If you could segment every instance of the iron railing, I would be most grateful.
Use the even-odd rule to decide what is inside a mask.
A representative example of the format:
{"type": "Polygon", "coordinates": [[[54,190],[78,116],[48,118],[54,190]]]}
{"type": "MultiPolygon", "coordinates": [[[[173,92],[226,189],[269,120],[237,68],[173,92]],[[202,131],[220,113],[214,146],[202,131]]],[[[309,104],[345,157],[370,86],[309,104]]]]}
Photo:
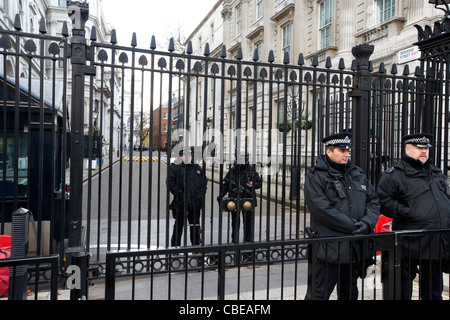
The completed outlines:
{"type": "MultiPolygon", "coordinates": [[[[140,48],[135,34],[129,46],[119,45],[113,30],[110,44],[97,42],[95,27],[87,41],[83,26],[89,12],[87,4],[72,3],[70,12],[75,22],[71,38],[65,24],[60,37],[47,36],[43,19],[37,35],[22,32],[18,14],[14,31],[0,30],[0,45],[4,74],[0,76],[0,123],[2,135],[0,151],[1,169],[1,200],[0,233],[6,233],[11,213],[22,205],[30,209],[37,224],[36,254],[59,253],[61,268],[66,254],[65,238],[69,238],[69,252],[84,250],[92,254],[93,263],[104,264],[107,250],[124,249],[165,249],[170,246],[172,217],[168,205],[172,198],[166,185],[166,177],[170,172],[170,162],[176,155],[179,147],[186,144],[195,147],[194,159],[205,169],[209,182],[201,217],[202,243],[199,249],[230,244],[230,212],[220,210],[216,200],[222,179],[242,150],[250,152],[250,162],[263,177],[263,186],[257,192],[258,205],[254,210],[253,226],[255,243],[302,240],[310,218],[303,200],[303,175],[323,150],[321,138],[336,131],[351,130],[354,134],[353,162],[362,167],[375,186],[384,169],[402,155],[401,135],[418,130],[430,130],[436,137],[431,154],[436,165],[448,174],[448,77],[445,20],[433,31],[429,27],[419,31],[419,46],[422,51],[421,63],[413,75],[405,65],[401,76],[394,64],[389,75],[382,65],[374,73],[370,59],[374,47],[363,44],[354,48],[354,60],[351,66],[345,66],[342,59],[334,69],[330,58],[321,65],[315,56],[309,66],[301,54],[292,59],[286,54],[284,63],[276,64],[272,51],[265,60],[255,54],[252,61],[245,61],[239,49],[236,59],[227,57],[226,47],[212,53],[206,44],[203,56],[195,56],[189,44],[184,53],[176,53],[171,42],[167,52],[158,50],[152,37],[149,49],[140,48]],[[133,144],[143,145],[146,131],[155,137],[149,140],[150,151],[133,151],[133,144]],[[98,169],[93,169],[91,159],[98,154],[98,169]],[[72,198],[64,190],[69,176],[72,198]],[[158,162],[142,162],[147,154],[158,162]],[[72,90],[71,101],[68,105],[68,82],[72,90]],[[168,119],[177,117],[178,121],[165,123],[165,111],[168,119]],[[125,156],[132,160],[137,153],[139,162],[127,161],[125,156]],[[20,65],[29,66],[26,73],[21,72],[20,65]]],[[[183,246],[188,246],[188,227],[185,223],[183,246]]]]}
{"type": "MultiPolygon", "coordinates": [[[[425,233],[418,231],[411,231],[403,233],[387,233],[363,236],[333,237],[233,245],[202,247],[189,247],[177,249],[116,251],[108,252],[105,277],[105,299],[118,299],[122,300],[133,299],[167,300],[174,299],[261,299],[265,300],[276,299],[305,299],[307,295],[307,287],[309,283],[311,290],[310,294],[313,298],[317,279],[313,276],[316,265],[316,261],[312,254],[311,246],[322,246],[326,249],[329,244],[349,245],[367,240],[374,255],[372,264],[354,263],[355,268],[343,261],[335,263],[340,268],[349,267],[348,273],[356,272],[365,275],[358,280],[359,300],[401,300],[400,276],[402,252],[405,248],[401,244],[401,239],[422,238],[432,234],[441,237],[448,236],[450,230],[432,230],[425,233]],[[120,290],[116,291],[116,286],[120,286],[120,290]],[[310,252],[307,260],[306,253],[310,252]]],[[[450,293],[448,285],[448,274],[444,273],[445,280],[443,290],[443,298],[448,299],[450,293]]],[[[442,266],[449,261],[442,250],[436,261],[442,266]]],[[[424,299],[418,293],[416,280],[412,299],[424,299]]],[[[339,284],[330,298],[337,299],[339,295],[339,284]]],[[[354,258],[359,255],[355,252],[354,258]]]]}
{"type": "Polygon", "coordinates": [[[17,299],[21,300],[27,297],[28,291],[32,292],[32,299],[38,300],[40,295],[50,293],[48,298],[51,300],[58,300],[58,285],[60,281],[59,255],[45,255],[32,257],[16,258],[0,259],[0,268],[6,267],[10,267],[10,275],[8,284],[9,288],[8,299],[11,300],[17,299]],[[28,274],[25,274],[25,290],[22,290],[16,287],[16,281],[20,275],[18,273],[19,268],[26,266],[28,269],[28,274]]]}

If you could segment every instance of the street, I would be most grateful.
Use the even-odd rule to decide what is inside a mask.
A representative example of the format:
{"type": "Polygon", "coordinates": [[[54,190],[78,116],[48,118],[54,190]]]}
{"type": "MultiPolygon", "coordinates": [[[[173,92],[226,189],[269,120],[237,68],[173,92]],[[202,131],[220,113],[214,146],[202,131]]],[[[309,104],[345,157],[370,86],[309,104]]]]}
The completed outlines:
{"type": "MultiPolygon", "coordinates": [[[[171,202],[172,196],[167,197],[168,193],[166,184],[167,170],[167,161],[165,153],[143,151],[142,155],[148,159],[157,158],[156,162],[150,161],[116,161],[112,167],[110,184],[110,167],[106,166],[103,170],[84,183],[83,196],[83,226],[90,231],[86,236],[85,241],[96,259],[101,260],[106,249],[128,249],[169,247],[173,224],[171,212],[167,210],[166,204],[171,202]]],[[[254,241],[260,241],[271,240],[292,239],[303,230],[304,215],[297,215],[294,210],[286,207],[282,215],[282,205],[278,202],[281,192],[281,185],[270,184],[272,198],[268,209],[265,194],[267,187],[265,182],[262,188],[257,190],[258,202],[255,212],[254,226],[255,230],[254,241]]],[[[203,244],[231,243],[231,218],[228,212],[220,213],[217,201],[220,177],[218,171],[207,170],[208,187],[205,199],[205,214],[202,218],[203,244]]],[[[188,234],[183,243],[190,245],[188,234]]],[[[139,152],[134,152],[133,157],[139,156],[139,152]]],[[[240,235],[242,239],[242,221],[240,235]]]]}

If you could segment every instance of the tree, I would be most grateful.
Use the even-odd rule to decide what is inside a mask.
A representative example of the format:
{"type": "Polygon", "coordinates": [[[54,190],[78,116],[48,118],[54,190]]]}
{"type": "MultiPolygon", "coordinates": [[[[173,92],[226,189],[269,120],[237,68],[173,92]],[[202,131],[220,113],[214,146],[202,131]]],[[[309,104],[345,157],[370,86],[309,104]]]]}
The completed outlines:
{"type": "Polygon", "coordinates": [[[133,136],[137,139],[136,143],[140,143],[149,145],[148,144],[148,140],[150,133],[150,114],[146,112],[143,112],[142,115],[138,113],[134,115],[133,136]]]}

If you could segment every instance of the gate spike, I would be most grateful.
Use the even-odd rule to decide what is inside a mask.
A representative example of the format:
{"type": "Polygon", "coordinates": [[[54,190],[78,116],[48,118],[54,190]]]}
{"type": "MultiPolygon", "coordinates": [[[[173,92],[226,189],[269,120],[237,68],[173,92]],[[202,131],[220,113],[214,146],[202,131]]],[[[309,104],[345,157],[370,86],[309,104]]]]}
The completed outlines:
{"type": "Polygon", "coordinates": [[[172,36],[169,41],[169,45],[168,50],[170,52],[176,51],[175,50],[174,40],[172,36]]]}
{"type": "Polygon", "coordinates": [[[420,66],[416,66],[415,73],[414,75],[417,77],[423,76],[422,68],[420,66]]]}
{"type": "Polygon", "coordinates": [[[111,38],[110,43],[113,44],[117,44],[117,40],[116,31],[114,28],[111,32],[111,38]]]}
{"type": "Polygon", "coordinates": [[[313,67],[317,67],[319,64],[318,60],[318,56],[316,55],[313,56],[312,65],[313,67]]]}
{"type": "Polygon", "coordinates": [[[131,45],[132,47],[136,47],[137,45],[137,39],[136,32],[133,32],[132,37],[131,45]]]}
{"type": "Polygon", "coordinates": [[[97,35],[96,28],[94,25],[91,30],[90,40],[95,42],[96,40],[97,42],[97,35]]]}
{"type": "Polygon", "coordinates": [[[221,54],[221,58],[226,58],[227,54],[226,47],[225,45],[222,45],[221,54]]]}
{"type": "Polygon", "coordinates": [[[204,54],[204,56],[208,57],[210,54],[210,49],[208,41],[205,45],[204,54]]]}
{"type": "Polygon", "coordinates": [[[331,58],[328,56],[326,59],[325,68],[330,69],[332,67],[331,58]]]}
{"type": "Polygon", "coordinates": [[[386,71],[384,62],[381,62],[379,66],[379,73],[385,73],[386,71]]]}
{"type": "Polygon", "coordinates": [[[304,63],[304,57],[302,53],[300,53],[298,59],[298,65],[300,65],[300,66],[304,65],[305,61],[304,63]]]}
{"type": "Polygon", "coordinates": [[[344,70],[345,68],[345,63],[343,58],[340,58],[339,62],[339,66],[337,67],[341,70],[344,70]]]}
{"type": "Polygon", "coordinates": [[[259,59],[258,49],[255,49],[254,52],[253,59],[251,59],[255,62],[257,62],[259,59]]]}
{"type": "Polygon", "coordinates": [[[62,29],[62,36],[64,37],[68,37],[69,35],[68,27],[67,25],[67,21],[64,21],[62,29]]]}
{"type": "Polygon", "coordinates": [[[192,41],[189,41],[188,44],[186,51],[186,53],[190,55],[191,54],[193,53],[192,41]]]}
{"type": "Polygon", "coordinates": [[[151,50],[155,50],[156,48],[156,42],[154,34],[153,36],[152,34],[150,48],[151,50]]]}
{"type": "Polygon", "coordinates": [[[239,47],[237,53],[236,59],[238,60],[242,60],[243,58],[242,49],[243,48],[239,47]]]}
{"type": "Polygon", "coordinates": [[[404,76],[408,76],[410,73],[409,69],[409,65],[407,63],[404,68],[403,73],[404,76]]]}
{"type": "Polygon", "coordinates": [[[268,61],[269,63],[273,63],[275,61],[274,57],[274,53],[273,50],[270,50],[269,53],[268,61]]]}
{"type": "Polygon", "coordinates": [[[42,34],[46,34],[47,32],[46,27],[46,23],[44,18],[41,18],[39,26],[39,32],[42,34]]]}
{"type": "Polygon", "coordinates": [[[21,25],[20,15],[18,14],[16,14],[14,23],[14,27],[17,31],[21,31],[22,30],[21,25]]]}
{"type": "Polygon", "coordinates": [[[391,74],[395,74],[394,75],[398,73],[397,68],[397,64],[394,63],[392,66],[391,70],[391,74]]]}
{"type": "Polygon", "coordinates": [[[287,52],[284,52],[283,64],[287,64],[286,65],[290,63],[290,61],[289,52],[285,51],[287,52]]]}

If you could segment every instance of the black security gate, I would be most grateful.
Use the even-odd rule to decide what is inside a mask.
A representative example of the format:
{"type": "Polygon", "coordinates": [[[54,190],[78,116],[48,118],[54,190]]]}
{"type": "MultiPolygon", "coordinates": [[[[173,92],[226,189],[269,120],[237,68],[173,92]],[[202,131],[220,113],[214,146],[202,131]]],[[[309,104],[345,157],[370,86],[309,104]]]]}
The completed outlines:
{"type": "MultiPolygon", "coordinates": [[[[435,134],[434,161],[446,174],[448,170],[448,60],[446,20],[441,21],[433,31],[428,27],[419,30],[419,46],[422,51],[421,65],[412,73],[407,65],[400,72],[394,64],[388,73],[382,63],[374,71],[370,59],[374,47],[364,44],[353,48],[354,62],[346,67],[342,59],[334,69],[330,58],[319,64],[317,56],[308,62],[301,54],[293,59],[286,55],[282,64],[276,64],[272,51],[266,61],[256,53],[251,61],[245,61],[239,49],[235,59],[228,58],[226,47],[212,54],[206,44],[203,56],[195,56],[190,43],[182,54],[175,51],[172,41],[167,51],[158,51],[153,37],[147,50],[139,46],[135,33],[129,46],[119,45],[113,29],[110,43],[98,43],[94,27],[87,41],[84,28],[89,12],[88,4],[77,3],[68,6],[74,23],[71,38],[65,24],[61,37],[47,36],[43,20],[39,35],[22,33],[18,17],[15,31],[0,30],[0,45],[4,74],[0,75],[1,88],[0,137],[1,180],[1,234],[7,234],[12,212],[21,207],[29,208],[36,223],[36,255],[59,253],[61,258],[77,252],[90,252],[93,265],[104,265],[107,251],[126,249],[162,250],[169,247],[174,219],[169,207],[172,197],[165,181],[182,146],[194,147],[194,161],[202,167],[208,179],[208,187],[201,213],[202,247],[231,245],[231,212],[220,208],[217,198],[224,177],[242,153],[248,153],[250,162],[262,177],[262,187],[256,190],[257,200],[252,223],[253,243],[302,240],[309,218],[303,199],[302,185],[305,172],[314,165],[316,156],[324,151],[321,139],[332,133],[346,130],[354,133],[352,160],[367,172],[372,182],[376,184],[382,172],[402,155],[401,138],[406,133],[424,130],[435,134]],[[21,62],[29,66],[27,74],[19,74],[21,62]]],[[[189,246],[189,225],[185,223],[182,246],[189,246]]]]}

